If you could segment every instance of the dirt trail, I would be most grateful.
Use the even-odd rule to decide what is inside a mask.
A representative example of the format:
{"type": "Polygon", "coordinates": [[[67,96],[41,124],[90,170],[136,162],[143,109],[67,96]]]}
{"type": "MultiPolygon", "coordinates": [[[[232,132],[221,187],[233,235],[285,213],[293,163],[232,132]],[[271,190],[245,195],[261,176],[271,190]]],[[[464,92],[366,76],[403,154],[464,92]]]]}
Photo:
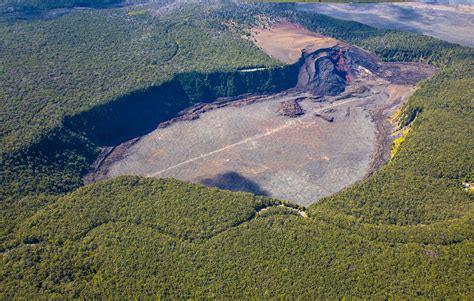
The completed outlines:
{"type": "Polygon", "coordinates": [[[289,210],[295,214],[303,218],[308,218],[308,216],[306,212],[300,209],[295,208],[284,204],[279,204],[281,205],[275,205],[267,207],[261,209],[256,212],[256,216],[260,216],[261,215],[272,208],[278,207],[283,208],[285,208],[289,210]]]}
{"type": "Polygon", "coordinates": [[[205,158],[219,153],[230,149],[240,145],[250,143],[261,138],[272,135],[282,130],[287,128],[292,127],[301,123],[301,120],[295,119],[297,120],[289,120],[282,125],[251,137],[248,137],[242,140],[215,150],[187,160],[174,165],[167,168],[151,174],[147,175],[149,177],[154,177],[158,176],[164,172],[168,171],[172,169],[177,168],[183,165],[191,163],[197,160],[200,160],[205,158]]]}

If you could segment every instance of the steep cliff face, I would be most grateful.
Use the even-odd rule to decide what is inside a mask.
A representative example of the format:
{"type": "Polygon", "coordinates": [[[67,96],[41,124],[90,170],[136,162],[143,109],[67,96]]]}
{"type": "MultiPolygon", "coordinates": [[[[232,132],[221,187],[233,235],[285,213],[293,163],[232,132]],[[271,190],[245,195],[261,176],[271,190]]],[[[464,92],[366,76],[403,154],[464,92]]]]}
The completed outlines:
{"type": "Polygon", "coordinates": [[[321,49],[314,52],[309,52],[303,51],[302,56],[300,60],[301,66],[298,78],[297,88],[311,93],[315,95],[326,96],[334,96],[344,91],[346,86],[352,81],[353,77],[357,75],[356,66],[360,65],[370,70],[375,70],[379,67],[377,58],[355,47],[345,48],[338,46],[329,48],[321,49]]]}

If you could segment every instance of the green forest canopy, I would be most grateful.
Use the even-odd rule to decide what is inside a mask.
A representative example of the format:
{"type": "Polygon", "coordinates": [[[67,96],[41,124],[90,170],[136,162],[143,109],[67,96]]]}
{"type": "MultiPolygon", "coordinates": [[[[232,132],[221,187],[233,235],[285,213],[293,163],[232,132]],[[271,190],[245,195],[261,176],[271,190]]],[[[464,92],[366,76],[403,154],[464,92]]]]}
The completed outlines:
{"type": "Polygon", "coordinates": [[[413,34],[373,29],[363,25],[322,16],[257,5],[229,5],[211,8],[207,6],[184,6],[169,17],[154,19],[150,13],[130,16],[127,9],[96,10],[76,12],[57,19],[28,21],[3,19],[0,27],[2,40],[2,114],[2,176],[2,232],[1,299],[23,298],[135,298],[139,297],[186,298],[343,298],[473,298],[474,234],[472,193],[464,190],[461,183],[474,179],[473,128],[468,126],[474,119],[474,53],[472,49],[413,34]],[[284,16],[309,28],[358,45],[375,52],[385,60],[422,60],[441,67],[439,74],[421,84],[404,109],[404,120],[421,111],[396,156],[372,177],[308,208],[309,218],[303,218],[284,208],[275,207],[258,216],[255,211],[280,202],[244,193],[228,192],[173,180],[122,177],[78,188],[82,171],[98,146],[79,133],[49,131],[53,128],[61,128],[63,115],[86,111],[100,103],[105,103],[130,90],[157,84],[182,71],[228,70],[251,66],[279,66],[275,62],[223,25],[222,21],[231,19],[245,25],[252,21],[250,16],[263,12],[275,16],[284,16]],[[46,133],[50,139],[32,149],[27,146],[46,133]],[[51,142],[58,146],[54,153],[48,150],[51,142]]]}

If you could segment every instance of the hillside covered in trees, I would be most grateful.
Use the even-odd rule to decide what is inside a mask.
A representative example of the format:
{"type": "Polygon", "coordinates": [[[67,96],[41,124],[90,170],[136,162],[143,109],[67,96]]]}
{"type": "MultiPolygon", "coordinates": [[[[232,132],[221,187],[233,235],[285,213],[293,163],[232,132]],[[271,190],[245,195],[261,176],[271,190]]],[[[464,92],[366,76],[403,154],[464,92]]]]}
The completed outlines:
{"type": "Polygon", "coordinates": [[[241,4],[213,4],[181,5],[169,12],[162,9],[167,3],[125,8],[76,11],[55,19],[19,20],[3,16],[0,21],[0,55],[1,140],[1,233],[0,298],[200,298],[265,299],[288,298],[374,298],[378,299],[447,298],[470,299],[474,297],[472,272],[474,253],[473,193],[464,189],[463,183],[474,179],[473,133],[474,107],[474,50],[415,34],[375,29],[360,24],[293,10],[289,5],[241,4]],[[295,214],[290,203],[252,195],[219,190],[169,179],[155,179],[127,176],[84,186],[81,180],[100,148],[135,132],[126,132],[129,126],[114,120],[114,116],[125,116],[129,121],[141,118],[127,113],[132,105],[149,106],[147,99],[155,99],[156,112],[143,120],[142,130],[196,102],[251,92],[279,91],[290,86],[291,66],[282,66],[241,37],[264,14],[272,18],[284,17],[309,29],[355,44],[371,51],[388,61],[424,61],[439,67],[441,72],[420,85],[401,113],[398,124],[412,128],[392,159],[369,178],[303,210],[308,216],[295,214]],[[265,67],[260,73],[244,75],[237,69],[265,67]],[[113,125],[111,132],[103,132],[102,121],[113,125]],[[162,93],[171,90],[179,99],[162,93]]]}
{"type": "Polygon", "coordinates": [[[114,5],[118,5],[130,3],[138,3],[141,1],[135,1],[131,0],[127,1],[119,0],[4,0],[0,5],[0,12],[8,13],[15,12],[29,13],[47,10],[52,9],[69,8],[78,7],[105,7],[114,5]]]}

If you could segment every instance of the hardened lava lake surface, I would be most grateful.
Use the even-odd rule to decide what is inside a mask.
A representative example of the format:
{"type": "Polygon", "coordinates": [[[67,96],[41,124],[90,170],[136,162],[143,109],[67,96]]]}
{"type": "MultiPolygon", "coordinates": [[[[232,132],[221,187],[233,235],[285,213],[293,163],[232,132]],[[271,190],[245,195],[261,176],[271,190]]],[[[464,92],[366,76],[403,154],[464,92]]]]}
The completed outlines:
{"type": "Polygon", "coordinates": [[[377,125],[373,112],[388,107],[393,110],[413,89],[402,86],[389,85],[382,81],[368,82],[369,93],[364,97],[351,97],[333,101],[317,102],[308,98],[298,101],[305,114],[295,118],[281,115],[277,112],[281,102],[304,97],[300,94],[283,93],[265,97],[251,104],[241,105],[231,105],[202,113],[197,120],[175,122],[165,128],[159,128],[121,150],[119,155],[108,156],[114,158],[99,168],[97,179],[129,174],[153,177],[174,178],[236,191],[246,191],[275,198],[290,200],[302,205],[308,205],[323,197],[330,195],[363,178],[369,173],[378,148],[377,125]]]}

